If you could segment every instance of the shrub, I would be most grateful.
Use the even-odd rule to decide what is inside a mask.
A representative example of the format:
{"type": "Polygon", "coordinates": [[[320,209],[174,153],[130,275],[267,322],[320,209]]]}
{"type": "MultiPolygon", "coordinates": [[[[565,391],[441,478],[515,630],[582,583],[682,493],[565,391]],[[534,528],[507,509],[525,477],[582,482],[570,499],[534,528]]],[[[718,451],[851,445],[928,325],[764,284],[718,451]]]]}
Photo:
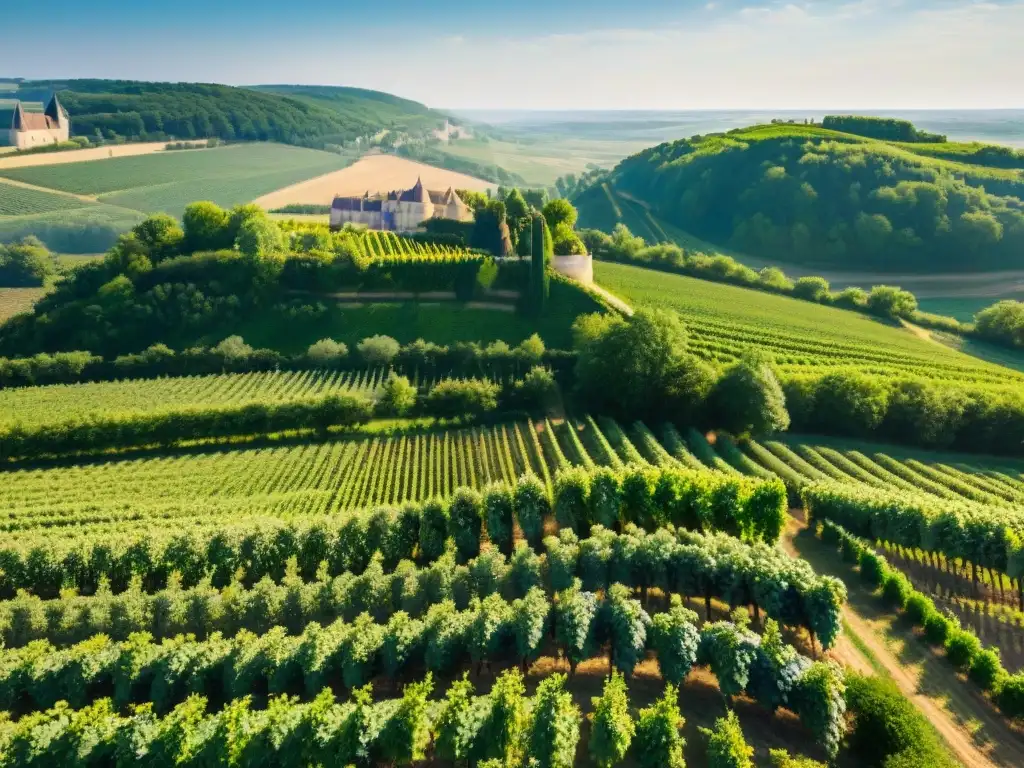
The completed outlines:
{"type": "Polygon", "coordinates": [[[909,597],[914,591],[912,586],[906,576],[899,572],[895,571],[891,571],[884,580],[882,587],[882,597],[885,603],[891,607],[898,609],[902,609],[905,605],[909,597]]]}
{"type": "Polygon", "coordinates": [[[588,504],[588,516],[591,523],[611,529],[619,520],[622,500],[621,491],[621,478],[615,471],[608,467],[600,466],[591,476],[588,504]]]}
{"type": "Polygon", "coordinates": [[[572,695],[564,689],[566,677],[561,674],[554,674],[544,679],[539,685],[533,700],[533,708],[527,729],[526,742],[528,747],[529,765],[538,768],[572,768],[575,762],[576,750],[580,735],[581,716],[579,709],[573,702],[572,695]]]}
{"type": "Polygon", "coordinates": [[[958,621],[952,617],[948,617],[940,613],[936,612],[927,618],[924,625],[925,636],[928,642],[934,645],[939,645],[944,646],[952,633],[958,629],[959,625],[958,621]]]}
{"type": "Polygon", "coordinates": [[[410,412],[416,404],[417,392],[416,387],[412,385],[407,377],[399,375],[392,371],[382,387],[380,396],[378,400],[378,410],[382,415],[403,416],[410,412]]]}
{"type": "Polygon", "coordinates": [[[928,619],[938,612],[932,600],[926,596],[920,593],[915,591],[905,600],[904,610],[907,617],[915,626],[924,627],[928,619]]]}
{"type": "Polygon", "coordinates": [[[449,512],[446,506],[438,499],[432,499],[423,504],[420,525],[419,540],[420,558],[427,562],[432,562],[440,558],[444,551],[449,528],[449,512]]]}
{"type": "Polygon", "coordinates": [[[636,726],[630,714],[627,689],[623,676],[614,670],[612,674],[605,682],[601,697],[591,699],[594,711],[588,747],[591,757],[600,768],[608,768],[621,762],[624,758],[634,737],[636,726]]]}
{"type": "Polygon", "coordinates": [[[499,386],[492,382],[480,379],[445,379],[434,386],[426,398],[425,403],[429,412],[443,418],[474,418],[496,409],[499,386]]]}
{"type": "Polygon", "coordinates": [[[969,672],[969,678],[985,691],[994,691],[1005,676],[1006,672],[1002,665],[998,648],[987,648],[979,651],[974,655],[969,672]]]}
{"type": "Polygon", "coordinates": [[[768,361],[764,356],[749,352],[743,359],[729,368],[715,384],[710,393],[708,407],[717,424],[727,431],[737,434],[763,435],[787,429],[790,422],[782,389],[768,361]]]}
{"type": "Polygon", "coordinates": [[[338,342],[328,338],[324,338],[310,345],[306,353],[306,357],[314,364],[324,367],[338,365],[348,354],[348,348],[344,343],[338,342]]]}
{"type": "Polygon", "coordinates": [[[590,490],[590,475],[586,470],[580,467],[573,467],[568,469],[559,471],[555,479],[554,488],[554,504],[555,518],[560,527],[570,529],[577,533],[586,530],[588,521],[588,512],[587,503],[590,490]]]}
{"type": "Polygon", "coordinates": [[[483,501],[488,538],[497,547],[503,552],[511,554],[513,539],[513,519],[514,505],[512,492],[502,483],[494,483],[485,490],[483,501]]]}
{"type": "Polygon", "coordinates": [[[981,642],[974,633],[967,629],[955,629],[947,638],[945,647],[950,663],[959,670],[964,671],[969,670],[975,657],[981,649],[981,642]]]}
{"type": "Polygon", "coordinates": [[[754,751],[746,742],[737,717],[734,711],[729,711],[726,717],[716,720],[714,729],[710,737],[707,750],[708,768],[753,768],[752,756],[754,751]]]}
{"type": "Polygon", "coordinates": [[[677,705],[677,689],[671,685],[666,685],[663,697],[651,707],[645,708],[640,711],[634,740],[636,765],[640,768],[685,768],[683,749],[685,743],[679,731],[684,722],[677,705]]]}
{"type": "Polygon", "coordinates": [[[395,339],[384,335],[376,335],[364,339],[357,344],[357,349],[364,362],[372,366],[389,366],[400,351],[400,345],[395,339]]]}
{"type": "Polygon", "coordinates": [[[941,768],[951,768],[952,763],[943,746],[928,722],[909,700],[905,698],[893,682],[887,679],[850,674],[847,678],[846,697],[849,711],[853,716],[853,724],[848,736],[849,749],[865,766],[889,766],[894,756],[905,755],[917,761],[910,764],[941,768]]]}
{"type": "Polygon", "coordinates": [[[795,297],[815,302],[820,302],[830,295],[830,286],[827,280],[821,277],[815,276],[807,276],[800,278],[794,283],[792,293],[795,297]]]}
{"type": "Polygon", "coordinates": [[[1001,711],[1010,718],[1024,717],[1024,673],[1019,672],[1005,678],[1000,686],[996,695],[996,701],[1001,711]]]}
{"type": "Polygon", "coordinates": [[[597,597],[594,593],[582,591],[578,579],[572,587],[558,594],[558,600],[556,604],[556,642],[570,664],[570,674],[574,674],[578,663],[590,657],[594,644],[594,625],[598,607],[597,597]]]}
{"type": "Polygon", "coordinates": [[[526,540],[532,548],[536,549],[540,545],[543,535],[543,520],[549,510],[550,506],[545,488],[542,482],[533,474],[524,474],[518,479],[514,493],[514,505],[516,518],[526,540]]]}
{"type": "Polygon", "coordinates": [[[459,555],[464,559],[469,559],[477,556],[479,551],[483,517],[482,498],[478,491],[468,488],[458,488],[455,493],[449,506],[449,535],[454,541],[459,555]]]}

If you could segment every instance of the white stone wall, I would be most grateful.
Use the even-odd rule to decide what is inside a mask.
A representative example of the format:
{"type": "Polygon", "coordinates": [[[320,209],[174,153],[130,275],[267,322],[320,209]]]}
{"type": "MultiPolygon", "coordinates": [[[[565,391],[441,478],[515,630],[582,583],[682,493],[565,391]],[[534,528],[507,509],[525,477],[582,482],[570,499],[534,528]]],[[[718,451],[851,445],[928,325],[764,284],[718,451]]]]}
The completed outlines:
{"type": "Polygon", "coordinates": [[[593,285],[593,270],[592,257],[588,255],[581,255],[559,256],[553,256],[552,266],[555,270],[585,285],[593,285]]]}
{"type": "Polygon", "coordinates": [[[69,128],[65,126],[61,128],[19,131],[13,129],[9,131],[9,144],[20,149],[34,148],[49,145],[68,140],[69,136],[69,128]]]}

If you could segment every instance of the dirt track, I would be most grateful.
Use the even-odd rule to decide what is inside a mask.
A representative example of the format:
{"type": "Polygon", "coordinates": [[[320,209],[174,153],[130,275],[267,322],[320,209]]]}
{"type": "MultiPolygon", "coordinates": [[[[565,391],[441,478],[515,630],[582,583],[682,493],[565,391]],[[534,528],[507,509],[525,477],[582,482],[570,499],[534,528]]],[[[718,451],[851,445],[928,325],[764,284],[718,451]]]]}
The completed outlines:
{"type": "Polygon", "coordinates": [[[165,151],[166,142],[149,142],[97,147],[78,150],[70,150],[38,154],[18,155],[14,154],[0,155],[0,170],[23,167],[51,165],[108,159],[112,157],[123,157],[148,154],[165,151]]]}
{"type": "Polygon", "coordinates": [[[808,559],[817,571],[842,578],[849,590],[849,600],[843,612],[845,634],[831,653],[843,664],[860,672],[874,672],[890,678],[936,729],[959,761],[968,768],[990,768],[994,766],[1024,766],[1024,736],[1012,727],[969,682],[957,675],[947,662],[918,639],[912,630],[895,620],[851,573],[835,554],[810,535],[802,522],[792,519],[784,534],[782,545],[793,556],[808,559]],[[852,635],[856,637],[875,660],[867,658],[852,640],[852,635]]]}

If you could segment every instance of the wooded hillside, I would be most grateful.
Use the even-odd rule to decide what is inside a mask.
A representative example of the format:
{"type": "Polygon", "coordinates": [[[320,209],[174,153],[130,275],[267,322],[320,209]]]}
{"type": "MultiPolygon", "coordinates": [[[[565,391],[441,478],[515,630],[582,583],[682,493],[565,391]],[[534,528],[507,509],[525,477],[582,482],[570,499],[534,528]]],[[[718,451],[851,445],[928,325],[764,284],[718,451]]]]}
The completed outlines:
{"type": "Polygon", "coordinates": [[[602,182],[650,207],[659,218],[703,238],[766,258],[825,267],[888,270],[958,270],[1020,267],[1024,259],[1024,152],[994,151],[985,145],[944,143],[910,144],[867,139],[814,126],[779,124],[703,136],[658,145],[624,160],[611,174],[575,196],[583,220],[588,220],[587,207],[603,205],[607,197],[602,182]]]}
{"type": "Polygon", "coordinates": [[[55,90],[72,119],[72,134],[110,139],[118,136],[133,140],[189,139],[199,137],[215,137],[225,140],[267,140],[315,147],[350,142],[359,137],[373,135],[382,129],[427,130],[444,118],[418,103],[381,93],[359,89],[286,86],[269,86],[253,89],[211,84],[96,80],[24,81],[15,95],[25,101],[43,101],[55,90]]]}

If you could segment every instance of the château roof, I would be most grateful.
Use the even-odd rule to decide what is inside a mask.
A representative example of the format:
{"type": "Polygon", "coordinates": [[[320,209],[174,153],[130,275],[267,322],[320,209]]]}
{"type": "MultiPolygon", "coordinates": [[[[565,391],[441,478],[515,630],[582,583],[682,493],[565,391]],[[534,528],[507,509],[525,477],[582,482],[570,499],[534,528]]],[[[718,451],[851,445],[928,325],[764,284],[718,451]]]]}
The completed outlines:
{"type": "Polygon", "coordinates": [[[451,186],[444,192],[437,190],[426,190],[420,178],[410,190],[394,190],[387,193],[370,196],[369,191],[363,197],[355,197],[335,196],[332,206],[335,210],[358,211],[379,211],[383,200],[391,201],[420,203],[429,202],[435,205],[447,206],[453,204],[465,207],[463,202],[451,186]]]}
{"type": "Polygon", "coordinates": [[[38,130],[46,130],[59,128],[62,119],[68,119],[66,114],[55,93],[43,113],[26,112],[20,101],[15,104],[11,126],[13,130],[25,131],[38,130]]]}

